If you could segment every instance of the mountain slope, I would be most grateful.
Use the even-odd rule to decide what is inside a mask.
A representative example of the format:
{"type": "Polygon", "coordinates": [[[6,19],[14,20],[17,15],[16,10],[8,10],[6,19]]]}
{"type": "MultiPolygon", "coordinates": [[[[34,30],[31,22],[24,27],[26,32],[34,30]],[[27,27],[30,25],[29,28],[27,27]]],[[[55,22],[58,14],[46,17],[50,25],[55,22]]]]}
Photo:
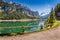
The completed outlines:
{"type": "Polygon", "coordinates": [[[22,4],[12,3],[7,3],[3,1],[0,1],[0,20],[7,20],[20,19],[35,19],[39,18],[39,13],[35,11],[30,10],[28,7],[24,6],[20,5],[22,4]],[[30,15],[30,16],[29,17],[29,15],[30,15]]]}

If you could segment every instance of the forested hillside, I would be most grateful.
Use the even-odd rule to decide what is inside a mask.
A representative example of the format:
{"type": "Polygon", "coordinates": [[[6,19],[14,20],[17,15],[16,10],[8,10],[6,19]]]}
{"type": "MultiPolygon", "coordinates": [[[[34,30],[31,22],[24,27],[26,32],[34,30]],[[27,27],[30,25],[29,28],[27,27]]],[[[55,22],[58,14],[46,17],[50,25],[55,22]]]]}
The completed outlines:
{"type": "Polygon", "coordinates": [[[60,3],[58,4],[57,4],[54,10],[55,11],[56,19],[59,20],[60,20],[60,3]]]}
{"type": "Polygon", "coordinates": [[[0,20],[7,20],[20,19],[37,19],[38,18],[39,20],[40,17],[38,11],[33,11],[29,8],[25,6],[22,6],[22,4],[19,4],[12,2],[13,3],[9,2],[11,3],[5,2],[2,0],[0,0],[0,20]]]}

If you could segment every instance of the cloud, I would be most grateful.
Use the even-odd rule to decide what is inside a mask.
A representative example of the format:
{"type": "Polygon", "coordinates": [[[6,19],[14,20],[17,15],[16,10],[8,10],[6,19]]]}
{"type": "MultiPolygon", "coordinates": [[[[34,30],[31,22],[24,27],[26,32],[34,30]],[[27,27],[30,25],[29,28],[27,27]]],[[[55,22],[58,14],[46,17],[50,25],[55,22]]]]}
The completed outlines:
{"type": "Polygon", "coordinates": [[[40,6],[36,6],[32,7],[30,5],[30,7],[31,9],[39,12],[39,14],[44,13],[42,12],[46,13],[42,15],[48,14],[51,10],[52,6],[48,4],[45,5],[40,6]]]}
{"type": "Polygon", "coordinates": [[[49,13],[52,7],[49,5],[44,5],[46,6],[42,6],[39,10],[40,13],[45,12],[43,13],[47,13],[45,14],[49,13]]]}
{"type": "Polygon", "coordinates": [[[52,7],[50,6],[52,5],[47,5],[49,4],[45,5],[42,6],[38,7],[37,6],[37,10],[39,11],[39,14],[44,13],[46,13],[41,15],[43,16],[50,13],[52,7]]]}

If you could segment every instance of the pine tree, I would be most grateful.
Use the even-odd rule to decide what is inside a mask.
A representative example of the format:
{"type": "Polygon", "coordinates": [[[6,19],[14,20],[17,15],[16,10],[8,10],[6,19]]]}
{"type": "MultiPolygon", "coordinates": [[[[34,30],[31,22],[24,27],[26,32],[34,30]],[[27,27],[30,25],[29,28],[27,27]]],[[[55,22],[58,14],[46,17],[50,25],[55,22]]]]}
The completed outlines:
{"type": "Polygon", "coordinates": [[[49,15],[48,19],[45,24],[50,26],[51,28],[56,19],[55,18],[55,11],[52,9],[50,13],[50,17],[49,15]]]}

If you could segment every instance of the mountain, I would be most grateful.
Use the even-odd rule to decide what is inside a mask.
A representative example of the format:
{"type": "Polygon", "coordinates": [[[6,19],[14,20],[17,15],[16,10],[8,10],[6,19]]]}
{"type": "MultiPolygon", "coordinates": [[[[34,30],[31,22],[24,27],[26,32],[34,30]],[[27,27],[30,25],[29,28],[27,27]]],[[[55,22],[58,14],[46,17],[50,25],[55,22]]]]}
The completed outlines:
{"type": "Polygon", "coordinates": [[[5,2],[2,0],[0,0],[0,19],[3,20],[7,20],[20,19],[35,19],[40,18],[39,15],[38,11],[33,11],[29,8],[25,6],[22,6],[22,4],[14,3],[15,2],[11,2],[7,3],[9,2],[5,2]]]}
{"type": "Polygon", "coordinates": [[[50,15],[50,12],[49,14],[41,13],[40,17],[43,19],[47,19],[50,15]]]}
{"type": "Polygon", "coordinates": [[[60,20],[60,2],[59,5],[58,3],[54,9],[57,21],[58,20],[60,20]]]}

